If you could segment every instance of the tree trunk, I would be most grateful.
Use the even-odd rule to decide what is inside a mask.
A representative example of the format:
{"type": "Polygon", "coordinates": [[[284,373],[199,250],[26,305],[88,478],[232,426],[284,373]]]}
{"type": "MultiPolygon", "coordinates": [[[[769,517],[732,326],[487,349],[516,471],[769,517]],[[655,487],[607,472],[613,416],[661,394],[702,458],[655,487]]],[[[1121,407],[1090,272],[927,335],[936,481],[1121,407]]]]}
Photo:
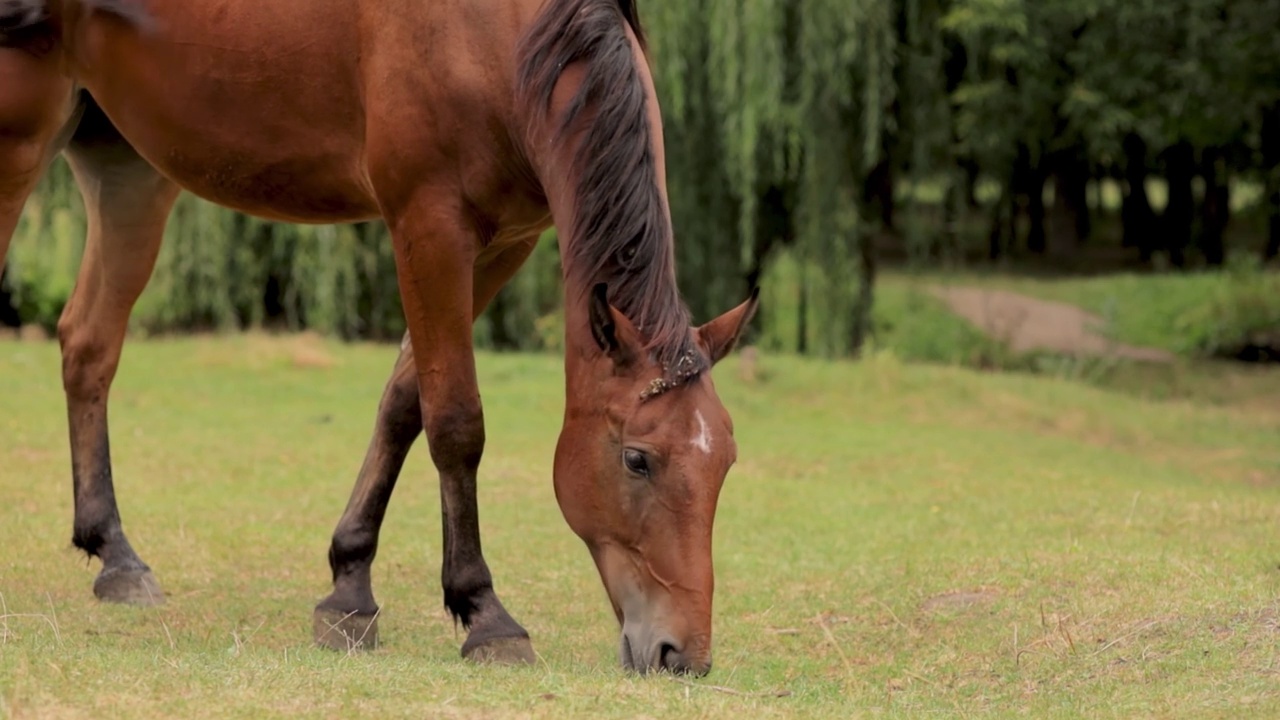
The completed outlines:
{"type": "Polygon", "coordinates": [[[1146,142],[1137,133],[1130,133],[1123,142],[1126,159],[1124,170],[1125,190],[1122,207],[1123,242],[1126,247],[1138,247],[1143,263],[1150,263],[1154,251],[1157,237],[1156,217],[1151,207],[1145,184],[1148,173],[1146,142]]]}
{"type": "Polygon", "coordinates": [[[807,331],[808,309],[807,277],[808,273],[806,264],[802,257],[799,266],[797,329],[797,354],[804,355],[808,353],[807,331]]]}
{"type": "MultiPolygon", "coordinates": [[[[990,215],[990,226],[988,236],[989,247],[988,252],[988,260],[997,262],[1004,254],[1006,247],[1006,230],[1013,230],[1013,223],[1006,217],[1014,211],[1012,181],[1002,188],[1000,196],[992,207],[990,215]]],[[[1007,241],[1012,243],[1012,237],[1007,241]]]]}
{"type": "Polygon", "coordinates": [[[486,311],[490,322],[491,339],[495,350],[513,350],[518,348],[518,341],[514,338],[508,325],[509,305],[511,301],[509,288],[503,288],[493,299],[486,311]]]}
{"type": "Polygon", "coordinates": [[[963,175],[964,202],[967,209],[974,210],[979,207],[979,202],[976,196],[976,192],[981,168],[973,158],[965,156],[961,158],[958,163],[963,175]]]}
{"type": "Polygon", "coordinates": [[[895,215],[894,198],[894,173],[886,141],[885,156],[869,173],[864,186],[864,202],[867,206],[877,208],[881,227],[892,234],[894,230],[895,215]]]}
{"type": "Polygon", "coordinates": [[[864,232],[859,239],[858,246],[859,292],[853,314],[850,332],[850,349],[853,356],[859,356],[863,347],[872,330],[872,315],[874,296],[874,287],[877,268],[875,256],[875,233],[864,232]]]}
{"type": "MultiPolygon", "coordinates": [[[[745,275],[744,298],[760,285],[766,263],[777,246],[793,247],[795,243],[791,227],[794,190],[794,183],[788,181],[782,185],[772,185],[758,198],[756,227],[751,265],[745,275]]],[[[756,323],[752,323],[745,330],[739,342],[744,346],[754,341],[756,323]]]]}
{"type": "Polygon", "coordinates": [[[1194,201],[1192,183],[1194,172],[1194,151],[1190,143],[1184,140],[1171,147],[1166,153],[1166,177],[1168,184],[1168,204],[1162,216],[1163,234],[1170,261],[1176,267],[1186,267],[1185,252],[1191,241],[1194,216],[1194,201]]]}
{"type": "Polygon", "coordinates": [[[14,305],[11,290],[9,286],[9,266],[0,266],[0,327],[9,327],[16,328],[21,326],[21,317],[16,306],[14,305]]]}
{"type": "Polygon", "coordinates": [[[1047,212],[1045,254],[1051,257],[1060,258],[1074,256],[1078,250],[1079,244],[1075,229],[1075,217],[1066,198],[1069,191],[1066,187],[1067,181],[1059,174],[1053,174],[1054,200],[1047,212]]]}
{"type": "Polygon", "coordinates": [[[1091,233],[1091,222],[1087,199],[1087,189],[1090,171],[1082,152],[1076,149],[1055,154],[1050,163],[1053,175],[1055,196],[1048,223],[1047,251],[1050,256],[1063,258],[1074,257],[1091,233]]]}
{"type": "Polygon", "coordinates": [[[1008,218],[1008,242],[1007,251],[1016,254],[1018,246],[1019,236],[1018,219],[1025,212],[1029,213],[1029,195],[1028,188],[1031,171],[1029,150],[1024,143],[1018,143],[1017,150],[1009,177],[1008,196],[1009,209],[1008,218]]]}
{"type": "Polygon", "coordinates": [[[895,234],[893,227],[894,211],[893,154],[894,150],[891,135],[885,131],[881,137],[881,159],[865,178],[864,185],[862,216],[869,219],[878,214],[878,223],[862,223],[863,231],[859,233],[858,246],[859,292],[851,320],[850,335],[850,352],[855,357],[859,356],[867,340],[874,331],[872,315],[876,274],[876,250],[880,233],[890,236],[895,234]]]}
{"type": "Polygon", "coordinates": [[[1085,149],[1082,147],[1069,156],[1065,171],[1058,175],[1064,182],[1064,197],[1069,211],[1073,216],[1076,245],[1082,245],[1088,242],[1092,235],[1092,220],[1088,200],[1088,186],[1092,176],[1092,172],[1085,149]]]}
{"type": "Polygon", "coordinates": [[[1224,233],[1229,220],[1229,187],[1226,163],[1221,148],[1217,147],[1204,148],[1202,160],[1202,175],[1205,185],[1205,194],[1202,205],[1199,246],[1207,264],[1211,266],[1221,266],[1225,259],[1224,233]]]}
{"type": "Polygon", "coordinates": [[[1265,109],[1262,127],[1262,145],[1263,169],[1266,179],[1266,194],[1269,199],[1270,211],[1268,241],[1264,250],[1264,258],[1269,261],[1280,257],[1280,101],[1265,109]]]}
{"type": "Polygon", "coordinates": [[[1026,192],[1028,199],[1027,207],[1030,226],[1027,239],[1027,250],[1033,253],[1042,254],[1046,251],[1045,207],[1043,196],[1045,183],[1047,179],[1043,168],[1044,162],[1043,157],[1040,163],[1029,168],[1026,192]]]}

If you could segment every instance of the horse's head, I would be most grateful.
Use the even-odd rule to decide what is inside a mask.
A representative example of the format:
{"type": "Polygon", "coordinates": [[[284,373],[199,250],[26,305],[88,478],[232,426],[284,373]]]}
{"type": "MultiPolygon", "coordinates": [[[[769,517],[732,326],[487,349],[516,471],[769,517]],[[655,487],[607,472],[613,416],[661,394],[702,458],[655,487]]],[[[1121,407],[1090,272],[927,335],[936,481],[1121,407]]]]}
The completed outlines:
{"type": "MultiPolygon", "coordinates": [[[[625,667],[643,672],[656,668],[704,675],[711,667],[712,559],[712,528],[719,492],[736,454],[731,418],[718,397],[708,373],[661,367],[647,354],[635,326],[608,302],[602,284],[591,295],[588,319],[597,350],[577,368],[555,459],[555,492],[566,521],[589,547],[621,626],[620,659],[625,667]]],[[[709,368],[730,352],[757,305],[754,293],[747,302],[694,331],[691,351],[702,356],[681,358],[688,367],[709,368]]]]}

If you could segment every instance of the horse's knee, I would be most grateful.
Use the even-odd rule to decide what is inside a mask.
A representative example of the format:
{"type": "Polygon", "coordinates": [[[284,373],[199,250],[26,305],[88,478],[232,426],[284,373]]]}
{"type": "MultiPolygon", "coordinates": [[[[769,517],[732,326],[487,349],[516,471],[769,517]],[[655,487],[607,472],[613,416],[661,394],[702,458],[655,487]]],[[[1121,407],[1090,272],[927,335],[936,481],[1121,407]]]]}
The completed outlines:
{"type": "MultiPolygon", "coordinates": [[[[416,376],[410,367],[408,372],[400,372],[400,368],[396,369],[386,386],[381,403],[385,411],[394,412],[398,414],[409,413],[417,415],[420,408],[419,390],[416,376]]],[[[421,423],[420,416],[417,421],[421,423]]]]}
{"type": "Polygon", "coordinates": [[[109,344],[103,336],[85,323],[79,321],[69,312],[64,312],[57,325],[57,332],[61,348],[63,385],[69,399],[96,401],[101,398],[114,375],[117,358],[113,357],[109,344]]]}
{"type": "Polygon", "coordinates": [[[479,464],[485,442],[485,433],[482,409],[478,398],[472,401],[456,401],[441,403],[441,407],[432,408],[427,416],[426,429],[431,455],[438,469],[448,471],[473,469],[479,464]]]}

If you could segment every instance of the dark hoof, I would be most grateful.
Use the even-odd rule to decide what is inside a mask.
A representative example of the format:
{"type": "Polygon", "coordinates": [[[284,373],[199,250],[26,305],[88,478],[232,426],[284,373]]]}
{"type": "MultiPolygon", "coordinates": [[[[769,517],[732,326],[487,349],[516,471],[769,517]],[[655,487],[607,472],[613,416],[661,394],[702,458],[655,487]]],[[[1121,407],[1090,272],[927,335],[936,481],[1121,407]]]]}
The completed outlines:
{"type": "Polygon", "coordinates": [[[153,574],[148,568],[104,568],[95,580],[93,588],[95,596],[101,601],[139,606],[151,606],[164,604],[165,596],[153,574]]]}
{"type": "Polygon", "coordinates": [[[377,648],[378,642],[377,614],[360,614],[353,612],[346,613],[336,610],[317,607],[313,614],[313,636],[317,645],[342,652],[377,648]]]}
{"type": "Polygon", "coordinates": [[[507,665],[536,664],[536,659],[530,639],[526,637],[508,637],[504,638],[496,638],[473,644],[468,642],[462,649],[463,658],[480,663],[493,663],[507,665]]]}

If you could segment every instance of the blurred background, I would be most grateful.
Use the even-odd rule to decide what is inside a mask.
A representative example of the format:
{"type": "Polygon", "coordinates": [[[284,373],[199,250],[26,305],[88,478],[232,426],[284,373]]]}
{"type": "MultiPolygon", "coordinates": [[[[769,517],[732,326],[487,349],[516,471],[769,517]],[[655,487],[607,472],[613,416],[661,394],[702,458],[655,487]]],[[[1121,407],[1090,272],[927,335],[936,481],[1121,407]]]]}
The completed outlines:
{"type": "MultiPolygon", "coordinates": [[[[748,341],[764,351],[847,358],[882,349],[907,359],[989,366],[1024,365],[1029,352],[1073,350],[1071,336],[1095,332],[1107,343],[1131,343],[1180,357],[1273,360],[1280,345],[1280,277],[1266,269],[1280,254],[1280,2],[1262,0],[641,0],[663,114],[681,288],[698,323],[737,304],[758,283],[765,300],[748,341]],[[1065,301],[1093,323],[1083,330],[1031,301],[1065,301]],[[1016,337],[1036,327],[1054,337],[1046,344],[1016,337]]],[[[389,238],[383,225],[295,226],[260,221],[184,196],[174,212],[156,272],[131,321],[136,334],[262,329],[317,332],[346,339],[398,340],[404,329],[389,238]]],[[[0,284],[0,325],[51,331],[74,283],[84,237],[84,214],[70,172],[59,159],[28,204],[0,284]]],[[[554,232],[547,233],[532,259],[476,326],[477,344],[495,350],[556,351],[561,341],[559,267],[554,232]]]]}

